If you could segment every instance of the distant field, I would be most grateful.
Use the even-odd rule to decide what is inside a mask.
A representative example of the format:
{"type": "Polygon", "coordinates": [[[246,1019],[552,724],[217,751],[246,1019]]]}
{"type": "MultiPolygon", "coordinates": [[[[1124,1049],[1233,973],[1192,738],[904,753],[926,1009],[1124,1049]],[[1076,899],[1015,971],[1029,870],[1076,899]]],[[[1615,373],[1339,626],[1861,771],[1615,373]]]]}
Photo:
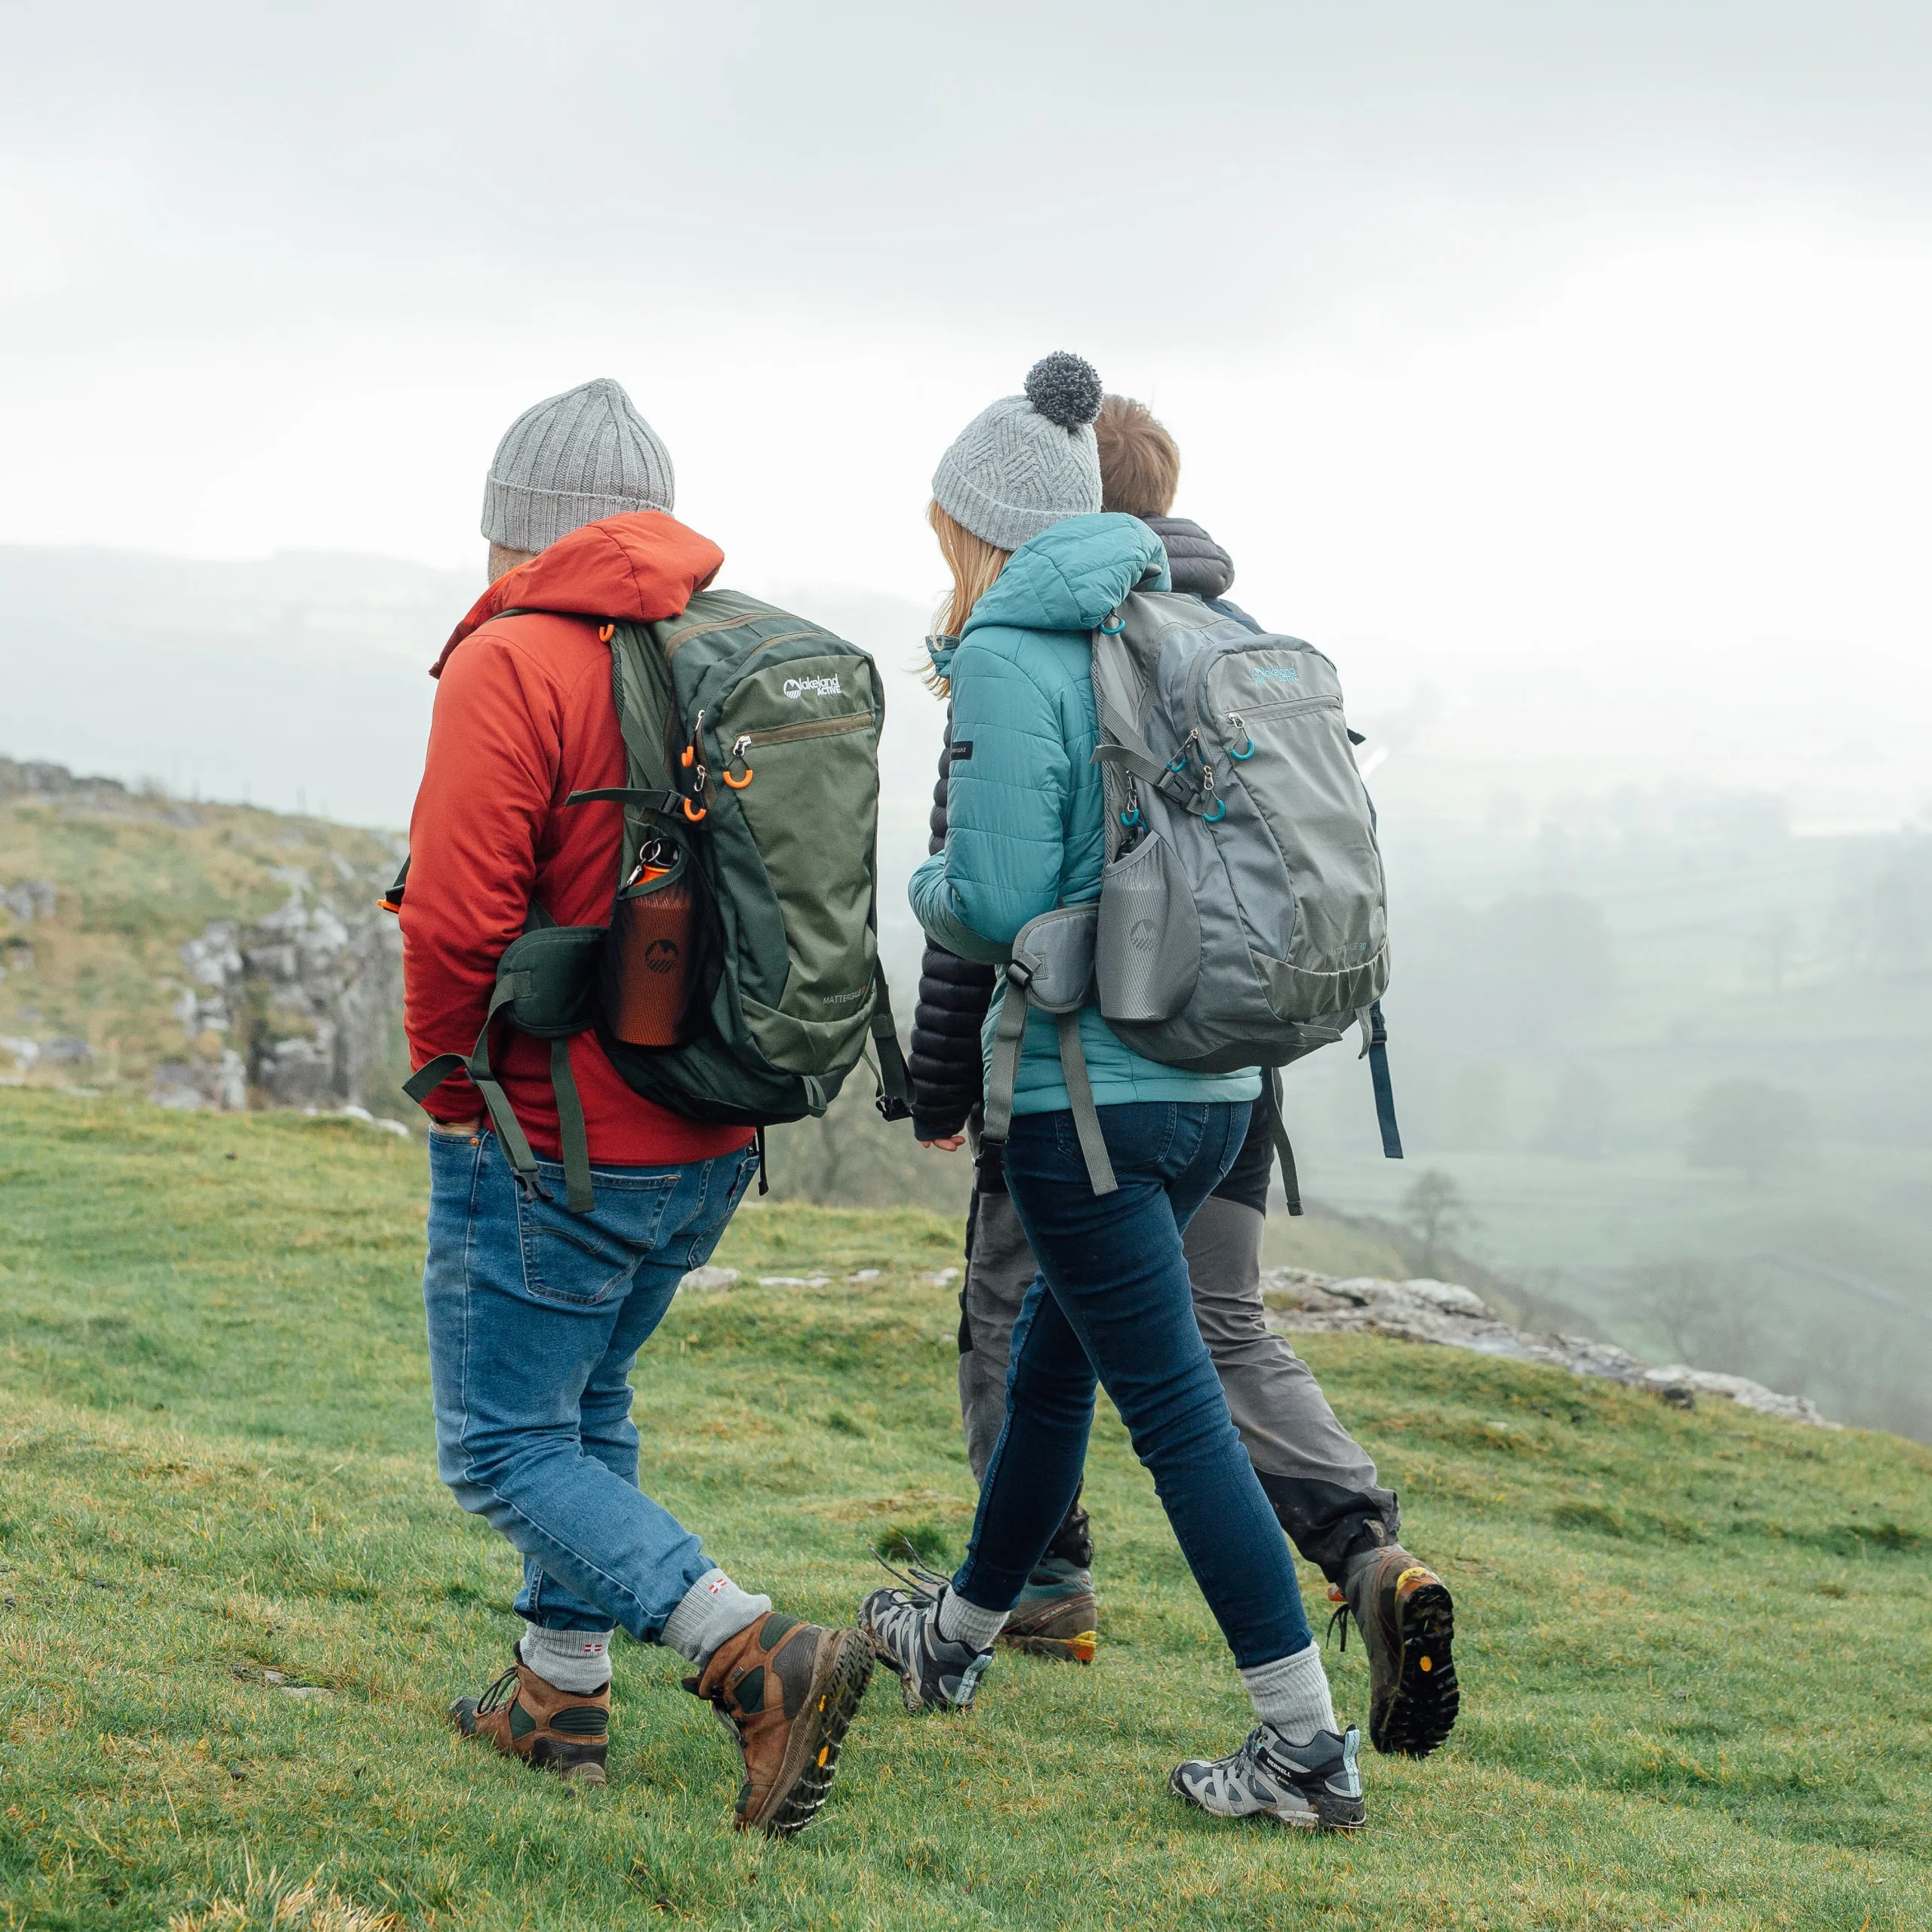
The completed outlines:
{"type": "MultiPolygon", "coordinates": [[[[617,1927],[1281,1928],[1909,1928],[1932,1920],[1932,1452],[1882,1435],[1809,1431],[1707,1405],[1683,1415],[1621,1389],[1460,1354],[1353,1338],[1308,1338],[1325,1383],[1402,1493],[1411,1534],[1457,1592],[1467,1715],[1446,1750],[1421,1766],[1370,1759],[1371,1833],[1321,1842],[1183,1815],[1163,1786],[1177,1756],[1234,1743],[1247,1722],[1236,1681],[1117,1423],[1103,1407],[1091,1466],[1104,1632],[1093,1669],[1002,1657],[968,1722],[906,1719],[891,1681],[875,1685],[822,1821],[789,1844],[742,1841],[722,1827],[736,1777],[710,1714],[675,1687],[681,1666],[654,1650],[622,1648],[610,1788],[587,1803],[453,1738],[441,1710],[501,1666],[513,1633],[510,1554],[440,1491],[431,1465],[420,1307],[422,1151],[346,1122],[272,1115],[172,1117],[137,1105],[0,1094],[0,1924],[44,1932],[240,1932],[268,1925],[272,1897],[310,1880],[360,1909],[330,1924],[600,1932],[617,1927]]],[[[926,1275],[958,1262],[950,1217],[769,1205],[742,1214],[720,1257],[754,1273],[828,1273],[831,1286],[681,1299],[636,1375],[649,1481],[740,1577],[814,1616],[846,1617],[876,1577],[863,1541],[899,1530],[957,1555],[972,1506],[953,1402],[953,1304],[926,1275]]],[[[1363,1665],[1357,1647],[1332,1662],[1340,1707],[1362,1713],[1363,1665]]]]}

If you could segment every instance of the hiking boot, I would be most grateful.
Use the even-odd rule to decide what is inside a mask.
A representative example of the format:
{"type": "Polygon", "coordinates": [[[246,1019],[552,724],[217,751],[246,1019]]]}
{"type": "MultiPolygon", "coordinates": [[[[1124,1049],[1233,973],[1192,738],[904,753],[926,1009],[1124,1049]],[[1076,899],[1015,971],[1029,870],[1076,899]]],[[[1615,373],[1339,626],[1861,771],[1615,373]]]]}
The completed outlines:
{"type": "Polygon", "coordinates": [[[873,1663],[872,1651],[861,1632],[818,1627],[775,1612],[768,1614],[721,1644],[700,1675],[684,1679],[685,1689],[709,1701],[740,1752],[745,1775],[735,1805],[735,1828],[786,1837],[802,1830],[817,1814],[832,1783],[844,1737],[868,1686],[873,1663]]]}
{"type": "Polygon", "coordinates": [[[1353,1726],[1343,1735],[1320,1730],[1306,1745],[1293,1745],[1272,1725],[1264,1723],[1256,1728],[1237,1751],[1216,1761],[1183,1761],[1171,1774],[1170,1788],[1176,1795],[1212,1816],[1232,1818],[1266,1816],[1296,1829],[1337,1832],[1364,1829],[1367,1820],[1357,1760],[1360,1734],[1353,1726]]]}
{"type": "Polygon", "coordinates": [[[449,1708],[450,1719],[461,1734],[489,1741],[500,1752],[536,1767],[553,1770],[574,1786],[605,1785],[611,1700],[609,1684],[590,1694],[561,1690],[518,1660],[478,1697],[459,1697],[449,1708]]]}
{"type": "Polygon", "coordinates": [[[1033,1571],[998,1641],[1023,1653],[1084,1664],[1092,1662],[1097,1642],[1097,1608],[1091,1571],[1063,1558],[1048,1556],[1033,1571]]]}
{"type": "Polygon", "coordinates": [[[1340,1623],[1344,1650],[1350,1617],[1361,1634],[1371,1667],[1370,1739],[1379,1752],[1424,1757],[1448,1736],[1459,1714],[1460,1693],[1452,1656],[1454,1615],[1451,1595],[1439,1578],[1400,1546],[1391,1544],[1352,1563],[1345,1589],[1331,1588],[1330,1598],[1339,1605],[1330,1626],[1340,1623]]]}
{"type": "Polygon", "coordinates": [[[941,1639],[937,1631],[937,1610],[948,1586],[942,1582],[936,1588],[881,1589],[870,1593],[862,1605],[859,1622],[878,1654],[900,1676],[906,1709],[915,1714],[936,1709],[968,1710],[971,1706],[979,1680],[992,1661],[992,1650],[975,1651],[964,1643],[941,1639]]]}

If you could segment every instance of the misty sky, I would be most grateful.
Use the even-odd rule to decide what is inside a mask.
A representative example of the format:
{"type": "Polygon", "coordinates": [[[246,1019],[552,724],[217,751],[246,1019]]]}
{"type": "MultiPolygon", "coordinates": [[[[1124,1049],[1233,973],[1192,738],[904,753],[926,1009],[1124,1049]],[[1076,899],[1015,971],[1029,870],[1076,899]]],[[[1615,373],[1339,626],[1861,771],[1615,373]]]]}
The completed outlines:
{"type": "Polygon", "coordinates": [[[1457,749],[1767,784],[1817,817],[1884,820],[1932,806],[1932,666],[1924,578],[1932,418],[1932,9],[1901,5],[1305,5],[510,6],[7,7],[0,109],[0,543],[122,546],[211,557],[345,549],[480,569],[480,479],[497,435],[521,407],[595,374],[618,376],[674,449],[682,514],[725,546],[733,580],[755,589],[836,583],[927,601],[941,577],[921,518],[934,461],[965,419],[1052,347],[1074,347],[1163,414],[1185,448],[1183,501],[1236,555],[1239,595],[1268,621],[1324,643],[1403,756],[1401,718],[1428,715],[1457,749]]]}

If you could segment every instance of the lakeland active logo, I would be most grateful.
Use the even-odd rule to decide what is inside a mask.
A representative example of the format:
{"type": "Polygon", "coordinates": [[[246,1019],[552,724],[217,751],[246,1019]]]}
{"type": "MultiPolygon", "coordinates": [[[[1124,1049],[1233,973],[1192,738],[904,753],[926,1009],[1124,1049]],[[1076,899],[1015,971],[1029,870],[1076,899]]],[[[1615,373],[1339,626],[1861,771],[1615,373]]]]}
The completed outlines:
{"type": "Polygon", "coordinates": [[[783,687],[784,697],[796,700],[808,692],[823,695],[842,694],[839,676],[835,675],[787,678],[783,687]]]}
{"type": "Polygon", "coordinates": [[[1272,683],[1300,683],[1300,672],[1298,668],[1290,666],[1262,666],[1252,668],[1251,674],[1253,681],[1264,685],[1272,683]]]}

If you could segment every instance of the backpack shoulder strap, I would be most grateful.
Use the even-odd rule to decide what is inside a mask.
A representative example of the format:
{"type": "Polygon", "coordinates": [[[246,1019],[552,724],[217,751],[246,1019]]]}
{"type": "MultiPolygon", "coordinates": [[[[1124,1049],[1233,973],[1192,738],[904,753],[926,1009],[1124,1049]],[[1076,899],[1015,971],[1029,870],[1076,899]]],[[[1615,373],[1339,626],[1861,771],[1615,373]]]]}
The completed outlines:
{"type": "Polygon", "coordinates": [[[982,1145],[1003,1146],[1009,1135],[1019,1060],[1028,1018],[1033,1008],[1055,1015],[1059,1052],[1075,1126],[1094,1193],[1101,1196],[1118,1189],[1094,1098],[1078,1025],[1079,1011],[1087,1002],[1092,982],[1099,904],[1092,901],[1080,906],[1058,908],[1029,922],[1014,938],[994,1043],[981,1134],[982,1145]]]}
{"type": "Polygon", "coordinates": [[[1389,1159],[1402,1159],[1404,1155],[1395,1108],[1387,1053],[1387,1032],[1378,998],[1370,1005],[1368,1036],[1364,1051],[1368,1060],[1384,1156],[1389,1159]]]}
{"type": "Polygon", "coordinates": [[[1272,1144],[1280,1166],[1287,1211],[1291,1217],[1300,1217],[1303,1212],[1294,1155],[1281,1111],[1281,1078],[1279,1069],[1264,1068],[1263,1093],[1260,1103],[1265,1109],[1272,1144]]]}
{"type": "Polygon", "coordinates": [[[476,1045],[467,1057],[452,1052],[437,1057],[414,1075],[401,1091],[420,1106],[430,1093],[460,1072],[467,1075],[482,1098],[518,1183],[527,1193],[548,1200],[536,1158],[491,1060],[491,1033],[500,1014],[507,1007],[509,1023],[550,1039],[550,1074],[558,1114],[560,1145],[570,1211],[586,1214],[594,1204],[585,1118],[569,1055],[569,1039],[591,1023],[581,1011],[588,969],[603,929],[561,927],[543,906],[533,902],[527,914],[525,934],[504,952],[476,1045]],[[533,946],[525,943],[537,934],[555,934],[533,946]]]}

